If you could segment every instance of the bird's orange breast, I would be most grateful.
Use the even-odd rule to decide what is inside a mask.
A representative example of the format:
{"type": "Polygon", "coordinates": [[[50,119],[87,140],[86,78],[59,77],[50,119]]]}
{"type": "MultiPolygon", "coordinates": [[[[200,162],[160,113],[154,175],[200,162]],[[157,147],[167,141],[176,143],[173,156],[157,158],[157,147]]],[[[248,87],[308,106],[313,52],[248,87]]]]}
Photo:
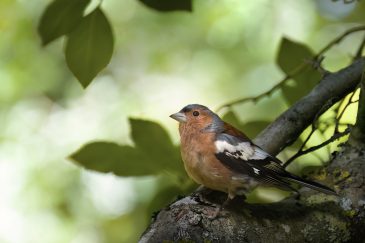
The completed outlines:
{"type": "Polygon", "coordinates": [[[228,192],[230,183],[231,183],[232,173],[221,163],[215,158],[214,133],[194,133],[197,135],[191,136],[182,136],[181,143],[181,152],[182,158],[184,162],[184,166],[189,176],[196,182],[209,188],[225,192],[228,192]]]}

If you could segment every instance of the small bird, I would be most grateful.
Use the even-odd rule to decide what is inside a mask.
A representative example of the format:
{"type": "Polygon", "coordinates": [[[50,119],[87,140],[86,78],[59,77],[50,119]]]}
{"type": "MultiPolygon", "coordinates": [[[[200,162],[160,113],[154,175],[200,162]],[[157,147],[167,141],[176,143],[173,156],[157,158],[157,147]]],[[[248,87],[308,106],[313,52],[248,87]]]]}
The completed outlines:
{"type": "Polygon", "coordinates": [[[266,152],[258,146],[253,143],[245,134],[222,120],[219,116],[203,105],[195,104],[191,104],[186,106],[178,112],[169,116],[179,122],[179,130],[181,141],[181,153],[186,171],[191,178],[196,182],[208,188],[224,192],[228,194],[227,202],[237,195],[244,195],[259,185],[275,186],[285,190],[289,190],[298,191],[290,184],[295,183],[328,194],[337,195],[333,190],[321,184],[303,179],[286,171],[282,165],[280,160],[266,152]]]}

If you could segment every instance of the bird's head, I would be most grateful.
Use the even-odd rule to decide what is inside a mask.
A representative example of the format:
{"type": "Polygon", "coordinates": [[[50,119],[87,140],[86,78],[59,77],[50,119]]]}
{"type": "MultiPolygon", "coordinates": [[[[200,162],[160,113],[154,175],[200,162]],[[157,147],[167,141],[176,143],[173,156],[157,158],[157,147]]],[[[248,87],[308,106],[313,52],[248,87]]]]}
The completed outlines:
{"type": "Polygon", "coordinates": [[[220,119],[218,115],[217,115],[205,106],[197,104],[191,104],[186,106],[178,112],[169,116],[176,120],[180,123],[180,127],[188,127],[197,129],[202,131],[209,132],[216,132],[223,129],[224,122],[220,119]]]}

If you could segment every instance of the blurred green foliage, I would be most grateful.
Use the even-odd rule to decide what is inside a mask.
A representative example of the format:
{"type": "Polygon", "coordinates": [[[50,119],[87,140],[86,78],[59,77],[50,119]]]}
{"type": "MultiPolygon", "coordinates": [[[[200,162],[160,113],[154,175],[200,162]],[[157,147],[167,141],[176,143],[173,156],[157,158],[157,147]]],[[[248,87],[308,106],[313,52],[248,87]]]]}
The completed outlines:
{"type": "Polygon", "coordinates": [[[179,148],[173,144],[167,133],[159,124],[154,122],[136,119],[130,119],[131,129],[131,134],[135,147],[127,146],[121,146],[115,143],[103,142],[94,142],[85,146],[71,156],[76,162],[86,168],[102,172],[112,172],[119,176],[131,176],[154,175],[158,175],[162,173],[181,177],[181,180],[187,180],[186,176],[183,170],[182,162],[180,158],[179,148]]]}
{"type": "Polygon", "coordinates": [[[38,30],[40,36],[42,40],[42,44],[45,45],[60,37],[73,31],[83,19],[83,14],[86,7],[90,2],[89,0],[82,0],[78,1],[68,0],[56,0],[51,2],[44,11],[39,23],[38,30]]]}
{"type": "Polygon", "coordinates": [[[257,121],[250,121],[243,124],[242,123],[239,119],[234,112],[230,111],[227,111],[222,118],[225,122],[227,122],[231,124],[242,131],[244,131],[247,136],[251,138],[253,138],[257,136],[263,129],[267,127],[270,123],[269,121],[255,120],[257,121]]]}
{"type": "MultiPolygon", "coordinates": [[[[259,94],[268,90],[299,66],[305,64],[306,72],[295,75],[270,97],[234,106],[220,114],[227,120],[246,132],[248,136],[254,137],[273,119],[318,82],[320,74],[313,69],[307,59],[313,56],[331,40],[349,28],[364,23],[364,1],[345,4],[341,1],[320,0],[316,1],[269,0],[251,1],[223,0],[211,1],[201,0],[180,2],[185,4],[164,6],[162,1],[112,0],[96,1],[66,0],[47,1],[43,0],[25,1],[4,0],[0,2],[0,57],[0,76],[2,84],[0,90],[0,119],[2,123],[0,130],[0,193],[3,197],[0,201],[0,241],[9,243],[58,242],[86,243],[135,242],[150,221],[152,214],[181,195],[186,195],[197,186],[185,174],[179,153],[177,126],[168,116],[189,103],[201,103],[213,108],[235,99],[259,94]],[[146,7],[156,3],[166,10],[188,10],[161,13],[146,7]],[[66,159],[70,155],[77,165],[66,159]],[[66,62],[61,51],[66,51],[66,62]],[[75,74],[83,86],[74,79],[75,74]]],[[[351,60],[363,38],[363,33],[354,33],[325,53],[324,67],[332,71],[341,68],[351,60]]],[[[337,142],[327,147],[302,157],[288,168],[298,173],[304,168],[322,165],[329,157],[329,152],[336,150],[337,142]]],[[[320,119],[329,123],[324,132],[313,134],[308,146],[318,144],[332,135],[334,110],[330,110],[320,119]]],[[[263,197],[265,202],[282,199],[278,191],[256,190],[249,198],[263,197]]],[[[356,105],[352,105],[341,122],[350,123],[354,121],[356,105]]],[[[297,151],[298,143],[278,155],[283,161],[297,151]]],[[[302,141],[309,132],[308,128],[301,136],[302,141]]]]}

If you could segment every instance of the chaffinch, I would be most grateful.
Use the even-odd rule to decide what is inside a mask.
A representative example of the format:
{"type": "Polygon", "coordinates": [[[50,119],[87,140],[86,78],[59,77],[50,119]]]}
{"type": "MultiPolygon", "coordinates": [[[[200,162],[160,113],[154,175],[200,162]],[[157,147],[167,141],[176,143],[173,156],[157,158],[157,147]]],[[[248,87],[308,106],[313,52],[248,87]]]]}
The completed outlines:
{"type": "Polygon", "coordinates": [[[179,129],[181,140],[181,153],[186,171],[191,178],[196,182],[208,188],[224,192],[228,194],[227,200],[233,199],[237,195],[244,195],[259,185],[275,186],[285,190],[292,190],[297,191],[290,184],[295,183],[324,193],[337,195],[333,190],[321,184],[303,179],[286,171],[282,166],[282,162],[256,145],[243,133],[229,124],[221,120],[219,116],[203,105],[195,104],[191,104],[186,106],[178,112],[169,116],[179,122],[179,129]]]}

